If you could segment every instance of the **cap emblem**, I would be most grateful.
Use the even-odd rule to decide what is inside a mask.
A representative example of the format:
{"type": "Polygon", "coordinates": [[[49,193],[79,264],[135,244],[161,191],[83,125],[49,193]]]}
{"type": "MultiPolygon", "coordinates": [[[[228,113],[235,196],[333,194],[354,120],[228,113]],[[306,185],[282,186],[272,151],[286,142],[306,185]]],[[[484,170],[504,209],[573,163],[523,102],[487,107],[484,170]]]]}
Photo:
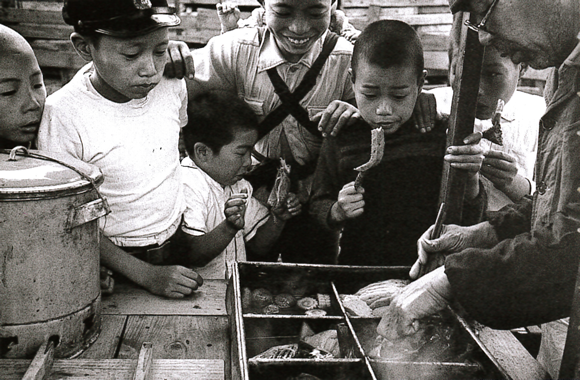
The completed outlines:
{"type": "Polygon", "coordinates": [[[133,0],[134,4],[136,9],[142,10],[147,9],[151,9],[152,7],[152,5],[150,0],[133,0]]]}

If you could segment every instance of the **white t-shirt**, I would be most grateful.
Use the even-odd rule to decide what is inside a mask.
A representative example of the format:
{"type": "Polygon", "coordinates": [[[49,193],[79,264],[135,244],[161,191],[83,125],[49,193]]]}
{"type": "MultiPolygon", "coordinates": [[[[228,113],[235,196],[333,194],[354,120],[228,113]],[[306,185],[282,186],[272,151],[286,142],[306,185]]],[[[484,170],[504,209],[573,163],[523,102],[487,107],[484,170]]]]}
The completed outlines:
{"type": "Polygon", "coordinates": [[[112,212],[99,220],[104,234],[116,244],[123,246],[144,246],[163,242],[173,234],[177,228],[184,207],[178,146],[180,128],[187,123],[187,92],[184,80],[164,79],[144,98],[122,103],[117,103],[107,100],[94,89],[89,78],[92,67],[91,63],[81,69],[70,82],[47,99],[38,138],[39,149],[64,153],[100,168],[105,179],[99,190],[107,199],[112,212]]]}
{"type": "Polygon", "coordinates": [[[231,266],[234,261],[242,261],[246,259],[245,241],[251,240],[259,227],[263,225],[269,218],[269,210],[252,196],[253,189],[250,183],[243,179],[230,186],[223,187],[197,166],[190,158],[186,157],[182,160],[185,201],[186,205],[183,219],[182,230],[190,235],[201,236],[211,231],[225,220],[225,204],[232,194],[246,192],[248,195],[244,220],[246,225],[235,236],[223,252],[204,267],[194,269],[205,279],[223,279],[233,272],[231,266]]]}
{"type": "MultiPolygon", "coordinates": [[[[543,97],[516,91],[510,100],[504,107],[501,122],[502,130],[503,146],[496,145],[483,138],[479,145],[486,151],[491,149],[509,154],[515,158],[519,174],[530,181],[532,194],[535,190],[535,183],[533,179],[536,156],[539,127],[539,121],[545,112],[546,106],[543,97]]],[[[494,187],[493,183],[481,175],[488,195],[488,210],[493,211],[499,210],[505,205],[513,203],[504,193],[494,187]]],[[[435,95],[438,113],[450,115],[453,94],[452,87],[440,87],[427,91],[435,95]]],[[[475,119],[474,132],[482,132],[492,127],[491,119],[483,120],[475,119]]]]}

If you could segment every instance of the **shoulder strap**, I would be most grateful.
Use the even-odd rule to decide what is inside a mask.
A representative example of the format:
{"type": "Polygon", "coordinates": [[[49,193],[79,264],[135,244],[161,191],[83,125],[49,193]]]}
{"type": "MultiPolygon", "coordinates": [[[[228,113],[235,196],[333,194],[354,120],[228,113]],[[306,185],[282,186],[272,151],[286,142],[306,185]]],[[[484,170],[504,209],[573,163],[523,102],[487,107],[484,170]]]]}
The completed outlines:
{"type": "Polygon", "coordinates": [[[293,115],[301,125],[305,127],[309,132],[316,135],[319,134],[316,124],[310,121],[308,113],[299,103],[306,94],[312,90],[316,83],[317,78],[324,64],[335,47],[338,40],[338,35],[329,31],[324,42],[322,51],[304,77],[302,81],[292,94],[289,90],[287,86],[279,75],[275,67],[267,70],[268,75],[274,87],[276,93],[282,102],[278,107],[268,114],[264,120],[260,123],[258,130],[261,138],[282,122],[289,114],[293,115]]]}

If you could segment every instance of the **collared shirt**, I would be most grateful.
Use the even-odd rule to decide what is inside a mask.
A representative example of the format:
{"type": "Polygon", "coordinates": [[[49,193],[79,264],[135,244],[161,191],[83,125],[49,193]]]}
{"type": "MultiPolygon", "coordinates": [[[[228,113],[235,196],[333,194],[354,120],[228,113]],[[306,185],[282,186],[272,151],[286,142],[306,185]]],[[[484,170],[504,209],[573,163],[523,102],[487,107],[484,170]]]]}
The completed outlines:
{"type": "Polygon", "coordinates": [[[186,208],[184,212],[182,230],[186,233],[196,236],[204,235],[212,230],[225,220],[224,210],[226,201],[230,198],[232,194],[244,192],[248,194],[244,218],[245,224],[244,228],[239,231],[221,254],[203,267],[194,269],[205,279],[223,279],[233,272],[231,266],[234,261],[242,261],[246,259],[245,241],[249,241],[254,237],[256,232],[269,218],[269,210],[252,196],[253,190],[249,182],[243,179],[230,186],[223,187],[195,164],[190,158],[186,157],[182,160],[184,189],[186,208]]]}
{"type": "MultiPolygon", "coordinates": [[[[518,169],[518,174],[527,179],[531,185],[531,193],[535,192],[534,169],[537,151],[537,142],[539,126],[539,121],[546,109],[546,104],[542,97],[525,93],[517,90],[504,108],[501,121],[503,142],[502,146],[493,143],[483,138],[479,144],[485,151],[492,150],[504,152],[515,158],[515,162],[518,169]]],[[[488,211],[496,211],[508,204],[513,203],[504,193],[496,188],[491,181],[482,176],[488,198],[488,211]]],[[[436,96],[437,111],[443,114],[450,115],[453,93],[452,87],[441,87],[428,91],[436,96]]],[[[492,127],[492,121],[475,119],[474,132],[482,132],[492,127]]]]}
{"type": "MultiPolygon", "coordinates": [[[[242,28],[212,38],[204,48],[193,51],[195,66],[195,81],[191,84],[190,95],[209,89],[217,89],[235,91],[253,109],[260,121],[281,103],[267,74],[267,70],[275,67],[291,92],[298,86],[306,73],[322,50],[323,43],[326,33],[314,44],[313,48],[296,63],[288,62],[282,55],[272,34],[265,28],[242,28]]],[[[349,69],[352,52],[352,44],[340,37],[338,42],[323,67],[314,88],[299,102],[308,112],[310,117],[324,110],[334,100],[352,101],[354,97],[349,69]]],[[[322,141],[321,137],[311,134],[290,115],[279,125],[257,143],[255,147],[257,151],[267,157],[276,159],[283,156],[281,144],[282,133],[286,135],[289,147],[295,161],[302,165],[317,159],[322,141]]]]}
{"type": "Polygon", "coordinates": [[[187,94],[184,80],[164,79],[144,98],[131,100],[124,103],[117,103],[107,100],[95,90],[89,78],[92,69],[92,63],[82,68],[68,84],[47,98],[38,137],[39,149],[62,153],[99,167],[103,173],[104,181],[100,188],[101,193],[107,198],[111,211],[107,216],[100,218],[100,229],[115,245],[137,247],[163,243],[176,231],[184,208],[178,146],[180,127],[187,122],[187,94]]]}

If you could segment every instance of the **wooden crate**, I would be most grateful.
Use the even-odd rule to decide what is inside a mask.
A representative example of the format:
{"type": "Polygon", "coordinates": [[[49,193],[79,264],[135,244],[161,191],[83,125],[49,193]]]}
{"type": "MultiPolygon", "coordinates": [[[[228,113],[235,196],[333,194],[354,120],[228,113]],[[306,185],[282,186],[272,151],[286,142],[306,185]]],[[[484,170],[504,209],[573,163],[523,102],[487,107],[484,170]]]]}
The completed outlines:
{"type": "Polygon", "coordinates": [[[383,19],[396,19],[407,23],[414,27],[423,42],[425,61],[425,67],[428,71],[428,76],[439,76],[446,77],[449,63],[447,51],[449,38],[453,18],[448,6],[448,0],[343,0],[340,5],[349,20],[356,28],[362,30],[370,23],[383,19]]]}
{"type": "Polygon", "coordinates": [[[454,322],[459,344],[475,347],[469,355],[460,360],[415,362],[394,359],[388,360],[370,357],[369,352],[375,341],[378,318],[351,317],[347,314],[340,298],[340,294],[352,294],[367,284],[392,278],[406,278],[409,267],[363,267],[274,263],[241,262],[236,265],[227,293],[226,302],[231,317],[232,355],[232,379],[255,380],[279,378],[306,372],[324,379],[340,378],[373,379],[409,379],[413,378],[438,379],[500,378],[509,379],[541,379],[545,374],[542,368],[520,344],[509,331],[496,331],[468,321],[450,309],[448,315],[454,322]],[[327,359],[292,358],[288,359],[265,359],[254,357],[264,350],[277,345],[296,343],[300,340],[300,330],[304,329],[304,322],[316,333],[343,324],[347,326],[349,341],[341,341],[339,334],[340,357],[327,359]],[[316,297],[317,293],[330,294],[332,303],[327,309],[327,315],[319,317],[308,316],[299,310],[282,309],[279,314],[270,315],[262,313],[244,298],[244,293],[259,288],[266,288],[275,295],[281,292],[316,297]],[[342,352],[353,352],[352,356],[344,357],[342,352]]]}

